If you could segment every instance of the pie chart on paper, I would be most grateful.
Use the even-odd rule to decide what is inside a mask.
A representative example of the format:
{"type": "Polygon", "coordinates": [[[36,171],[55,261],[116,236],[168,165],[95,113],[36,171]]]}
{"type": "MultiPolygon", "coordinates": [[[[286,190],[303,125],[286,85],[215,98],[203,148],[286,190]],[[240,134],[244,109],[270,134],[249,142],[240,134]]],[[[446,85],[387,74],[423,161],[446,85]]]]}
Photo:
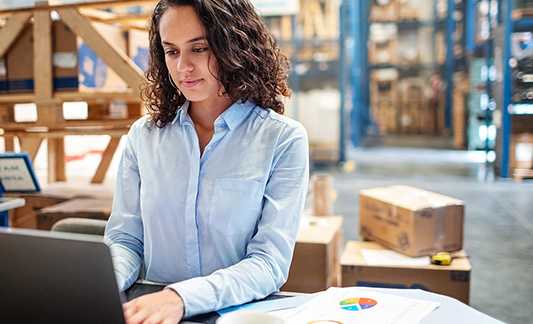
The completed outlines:
{"type": "Polygon", "coordinates": [[[341,309],[349,311],[360,311],[364,310],[369,309],[377,305],[377,301],[369,298],[348,298],[350,299],[345,299],[340,302],[339,304],[341,309]]]}

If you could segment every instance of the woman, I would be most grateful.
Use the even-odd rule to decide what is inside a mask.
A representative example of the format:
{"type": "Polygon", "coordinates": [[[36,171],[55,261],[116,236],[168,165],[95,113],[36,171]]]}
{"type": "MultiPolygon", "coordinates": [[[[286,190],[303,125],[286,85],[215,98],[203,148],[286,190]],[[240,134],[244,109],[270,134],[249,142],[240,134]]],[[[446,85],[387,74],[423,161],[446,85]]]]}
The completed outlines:
{"type": "Polygon", "coordinates": [[[287,59],[276,48],[276,42],[256,14],[248,0],[162,0],[155,8],[149,35],[151,60],[147,75],[149,83],[144,92],[150,114],[134,123],[128,135],[117,178],[113,209],[106,231],[112,252],[120,289],[127,289],[140,275],[143,279],[169,284],[163,291],[143,296],[123,305],[127,323],[177,323],[182,318],[262,298],[277,290],[286,280],[306,192],[308,177],[308,145],[306,132],[300,124],[283,116],[283,104],[279,97],[291,95],[286,83],[287,59]]]}

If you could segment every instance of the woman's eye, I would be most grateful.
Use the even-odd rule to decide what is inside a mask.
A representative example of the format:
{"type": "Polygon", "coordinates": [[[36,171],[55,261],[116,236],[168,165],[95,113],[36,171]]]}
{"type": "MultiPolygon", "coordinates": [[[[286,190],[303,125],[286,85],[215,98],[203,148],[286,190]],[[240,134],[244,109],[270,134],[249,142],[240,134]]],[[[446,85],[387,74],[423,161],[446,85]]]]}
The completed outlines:
{"type": "Polygon", "coordinates": [[[193,52],[199,53],[207,51],[209,49],[206,47],[204,48],[197,48],[193,49],[193,52]]]}
{"type": "Polygon", "coordinates": [[[171,50],[166,50],[165,53],[165,55],[176,55],[178,52],[179,51],[171,50]]]}

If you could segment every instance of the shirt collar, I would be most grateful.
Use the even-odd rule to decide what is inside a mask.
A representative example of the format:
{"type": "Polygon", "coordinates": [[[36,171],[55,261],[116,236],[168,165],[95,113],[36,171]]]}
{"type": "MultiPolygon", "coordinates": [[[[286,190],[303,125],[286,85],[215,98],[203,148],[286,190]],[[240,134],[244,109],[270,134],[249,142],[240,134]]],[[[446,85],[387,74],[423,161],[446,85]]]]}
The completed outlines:
{"type": "Polygon", "coordinates": [[[187,99],[184,104],[179,108],[177,113],[175,117],[171,123],[171,125],[174,125],[176,121],[180,121],[178,122],[183,125],[185,123],[183,122],[190,121],[192,124],[192,121],[189,115],[188,116],[189,103],[190,103],[187,99]]]}
{"type": "MultiPolygon", "coordinates": [[[[238,126],[244,119],[247,115],[255,106],[254,104],[248,101],[244,103],[240,100],[233,104],[220,115],[215,121],[215,125],[225,123],[228,127],[231,130],[238,126]]],[[[175,119],[171,122],[172,126],[176,121],[183,125],[186,121],[193,123],[188,113],[189,106],[190,102],[187,100],[180,108],[177,113],[175,119]]]]}
{"type": "Polygon", "coordinates": [[[252,110],[255,106],[254,104],[248,101],[247,102],[243,102],[239,100],[232,105],[221,114],[215,121],[215,125],[225,123],[228,127],[231,130],[237,127],[246,117],[252,110]]]}

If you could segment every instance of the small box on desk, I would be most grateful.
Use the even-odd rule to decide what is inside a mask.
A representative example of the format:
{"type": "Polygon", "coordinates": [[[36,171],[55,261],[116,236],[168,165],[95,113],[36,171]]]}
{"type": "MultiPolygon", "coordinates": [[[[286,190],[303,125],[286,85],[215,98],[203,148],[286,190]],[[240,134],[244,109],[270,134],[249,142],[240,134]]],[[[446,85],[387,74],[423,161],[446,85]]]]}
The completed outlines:
{"type": "Polygon", "coordinates": [[[348,241],[340,262],[342,267],[342,287],[356,286],[360,286],[390,288],[401,288],[420,289],[448,296],[455,298],[464,303],[469,304],[469,295],[471,266],[463,250],[453,254],[465,257],[455,258],[450,265],[446,266],[430,265],[368,265],[362,255],[361,251],[365,249],[372,250],[389,250],[376,242],[368,242],[348,241]]]}
{"type": "Polygon", "coordinates": [[[360,191],[360,235],[366,239],[378,242],[392,249],[412,257],[423,256],[442,251],[456,251],[462,249],[463,235],[464,201],[408,186],[392,186],[386,187],[369,189],[360,191]]]}
{"type": "Polygon", "coordinates": [[[343,243],[342,216],[324,216],[322,217],[304,217],[296,239],[295,248],[287,282],[282,286],[281,290],[294,292],[304,292],[308,293],[322,291],[332,286],[340,286],[341,282],[340,253],[343,243]]]}

